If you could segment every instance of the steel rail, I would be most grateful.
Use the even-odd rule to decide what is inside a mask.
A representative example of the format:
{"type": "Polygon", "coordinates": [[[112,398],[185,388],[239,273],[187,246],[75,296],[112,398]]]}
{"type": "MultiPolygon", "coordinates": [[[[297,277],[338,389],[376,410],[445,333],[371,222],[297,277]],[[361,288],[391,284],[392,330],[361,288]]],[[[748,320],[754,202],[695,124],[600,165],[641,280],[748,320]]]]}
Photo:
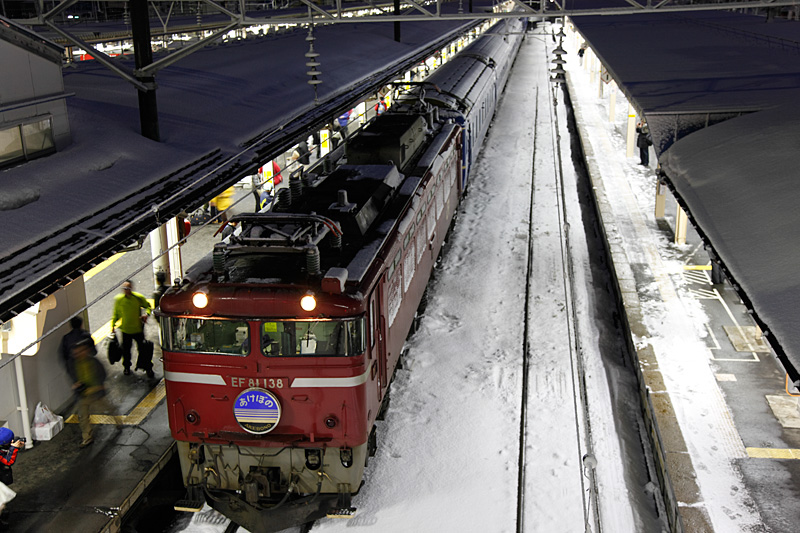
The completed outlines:
{"type": "Polygon", "coordinates": [[[524,521],[525,476],[528,419],[527,412],[530,360],[530,352],[529,333],[531,317],[530,312],[531,304],[533,261],[534,263],[533,242],[531,238],[535,231],[534,222],[535,193],[536,189],[534,185],[536,174],[535,168],[538,136],[539,96],[539,88],[537,85],[533,99],[535,106],[533,125],[533,139],[531,151],[531,186],[528,228],[528,235],[526,269],[525,302],[523,319],[522,366],[522,377],[519,437],[516,524],[517,533],[525,532],[524,521]]]}

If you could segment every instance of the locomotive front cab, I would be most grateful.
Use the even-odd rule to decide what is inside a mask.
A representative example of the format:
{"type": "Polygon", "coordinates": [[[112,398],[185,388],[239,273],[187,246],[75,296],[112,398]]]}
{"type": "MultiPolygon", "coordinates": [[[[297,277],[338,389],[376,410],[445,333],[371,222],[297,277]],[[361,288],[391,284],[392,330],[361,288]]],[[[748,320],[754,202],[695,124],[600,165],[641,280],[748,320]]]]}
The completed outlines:
{"type": "MultiPolygon", "coordinates": [[[[211,302],[207,309],[211,316],[170,316],[162,310],[161,321],[169,418],[190,498],[181,505],[184,510],[201,507],[204,500],[250,530],[278,530],[299,520],[290,509],[293,505],[319,517],[349,509],[351,495],[358,491],[369,452],[369,413],[364,413],[369,375],[365,315],[330,317],[331,306],[322,301],[302,318],[264,318],[217,316],[226,299],[212,287],[206,291],[211,302]]],[[[281,308],[284,304],[274,290],[249,289],[249,302],[258,301],[261,308],[281,308]]],[[[341,296],[335,306],[341,312],[354,309],[341,303],[347,297],[341,296]]],[[[247,307],[240,302],[234,305],[241,312],[247,307]]],[[[293,301],[299,301],[303,296],[299,291],[293,301]]]]}

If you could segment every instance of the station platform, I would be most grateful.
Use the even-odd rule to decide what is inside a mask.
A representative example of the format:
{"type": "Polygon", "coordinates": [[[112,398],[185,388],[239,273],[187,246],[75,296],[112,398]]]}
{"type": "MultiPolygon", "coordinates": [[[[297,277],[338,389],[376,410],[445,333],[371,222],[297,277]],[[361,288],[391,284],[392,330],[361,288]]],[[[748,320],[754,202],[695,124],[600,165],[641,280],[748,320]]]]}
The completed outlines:
{"type": "Polygon", "coordinates": [[[599,72],[577,56],[579,41],[574,36],[568,40],[567,81],[588,172],[622,302],[622,318],[630,332],[631,365],[639,370],[640,386],[651,435],[658,443],[655,461],[666,475],[665,512],[672,515],[672,530],[698,532],[795,531],[800,520],[800,430],[799,392],[786,387],[786,374],[731,284],[712,277],[711,262],[701,239],[690,225],[684,243],[676,244],[677,203],[666,188],[664,216],[656,219],[657,162],[651,148],[649,166],[641,165],[637,147],[632,157],[626,157],[626,132],[630,110],[623,94],[602,80],[599,72]]]}
{"type": "Polygon", "coordinates": [[[164,390],[160,360],[155,364],[156,380],[148,380],[142,372],[125,377],[120,366],[112,370],[106,383],[110,398],[124,415],[119,429],[107,417],[93,415],[94,443],[84,448],[80,448],[81,436],[80,428],[68,411],[63,429],[49,441],[36,441],[33,448],[21,451],[13,468],[14,482],[11,488],[17,492],[17,497],[9,504],[10,518],[8,532],[122,532],[122,520],[173,456],[173,440],[169,431],[166,409],[163,402],[164,390]]]}
{"type": "MultiPolygon", "coordinates": [[[[13,467],[14,481],[11,487],[18,494],[8,507],[11,514],[7,532],[112,533],[120,531],[164,531],[160,524],[130,524],[130,512],[142,499],[162,471],[173,468],[174,443],[169,430],[158,327],[153,317],[145,324],[145,337],[154,342],[154,379],[148,379],[142,370],[125,376],[120,362],[110,366],[103,341],[110,331],[110,320],[114,292],[89,309],[89,322],[98,350],[98,358],[107,370],[106,390],[108,403],[115,413],[93,414],[94,442],[85,448],[79,447],[82,439],[74,405],[49,406],[64,419],[64,428],[49,441],[35,441],[33,448],[21,450],[13,467]],[[116,427],[114,419],[108,414],[116,414],[121,427],[116,427]]],[[[86,285],[87,297],[93,298],[107,287],[109,280],[121,280],[139,264],[148,264],[150,253],[149,246],[142,249],[119,254],[87,275],[86,285]]],[[[220,225],[212,224],[192,229],[193,236],[181,250],[185,263],[191,265],[209,250],[220,237],[215,235],[220,225]]],[[[134,289],[149,297],[152,277],[151,269],[146,269],[133,277],[134,289]]],[[[236,211],[252,210],[251,190],[237,187],[234,198],[236,211]]],[[[179,469],[168,475],[178,480],[179,469]]],[[[183,486],[174,489],[182,494],[183,486]]],[[[171,508],[171,502],[165,502],[166,507],[171,508]]]]}

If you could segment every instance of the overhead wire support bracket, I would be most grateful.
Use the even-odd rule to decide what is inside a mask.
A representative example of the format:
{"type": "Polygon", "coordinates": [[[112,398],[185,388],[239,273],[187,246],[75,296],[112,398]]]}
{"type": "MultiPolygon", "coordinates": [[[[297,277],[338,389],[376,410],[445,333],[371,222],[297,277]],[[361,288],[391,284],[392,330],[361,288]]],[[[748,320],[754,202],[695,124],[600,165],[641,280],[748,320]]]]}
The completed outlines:
{"type": "Polygon", "coordinates": [[[542,7],[538,10],[537,10],[526,4],[520,0],[512,0],[517,6],[521,7],[524,11],[528,13],[541,14],[542,12],[542,7]]]}
{"type": "Polygon", "coordinates": [[[366,0],[366,3],[372,7],[374,9],[386,14],[391,14],[391,11],[388,10],[378,5],[372,0],[366,0]]]}
{"type": "Polygon", "coordinates": [[[320,14],[326,18],[331,19],[337,18],[332,15],[332,14],[325,10],[321,8],[312,2],[308,0],[301,0],[301,2],[320,14]]]}
{"type": "Polygon", "coordinates": [[[647,7],[634,0],[625,0],[626,2],[627,3],[634,7],[644,9],[647,7]]]}
{"type": "Polygon", "coordinates": [[[434,17],[435,15],[429,11],[424,8],[413,0],[404,0],[410,4],[416,9],[422,12],[430,17],[434,17]]]}
{"type": "Polygon", "coordinates": [[[49,20],[45,20],[45,24],[54,31],[62,36],[69,41],[85,50],[87,54],[94,58],[100,63],[130,83],[139,90],[146,91],[150,88],[136,78],[133,72],[119,65],[109,56],[95,48],[81,39],[59,28],[49,20]]]}
{"type": "Polygon", "coordinates": [[[134,74],[145,76],[151,76],[160,70],[178,61],[184,57],[189,55],[198,49],[203,47],[217,38],[240,25],[239,21],[235,21],[218,30],[197,42],[171,53],[159,60],[152,63],[141,69],[136,70],[134,74]]]}
{"type": "Polygon", "coordinates": [[[212,7],[229,16],[233,20],[241,21],[243,14],[234,13],[228,10],[222,6],[218,3],[211,0],[202,0],[200,1],[212,7]]]}
{"type": "MultiPolygon", "coordinates": [[[[49,12],[41,14],[41,20],[44,22],[51,19],[64,11],[78,2],[78,0],[67,0],[63,2],[56,5],[49,12]]],[[[44,6],[39,6],[42,8],[44,6]]]]}

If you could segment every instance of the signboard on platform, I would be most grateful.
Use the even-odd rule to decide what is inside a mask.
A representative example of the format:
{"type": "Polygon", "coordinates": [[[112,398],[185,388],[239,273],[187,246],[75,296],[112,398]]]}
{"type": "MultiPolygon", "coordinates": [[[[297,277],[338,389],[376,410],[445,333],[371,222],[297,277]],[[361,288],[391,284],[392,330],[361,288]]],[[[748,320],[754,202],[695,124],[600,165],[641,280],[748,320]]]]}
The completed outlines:
{"type": "Polygon", "coordinates": [[[607,84],[611,82],[612,78],[612,77],[604,65],[601,65],[601,68],[600,77],[603,82],[607,84]]]}

